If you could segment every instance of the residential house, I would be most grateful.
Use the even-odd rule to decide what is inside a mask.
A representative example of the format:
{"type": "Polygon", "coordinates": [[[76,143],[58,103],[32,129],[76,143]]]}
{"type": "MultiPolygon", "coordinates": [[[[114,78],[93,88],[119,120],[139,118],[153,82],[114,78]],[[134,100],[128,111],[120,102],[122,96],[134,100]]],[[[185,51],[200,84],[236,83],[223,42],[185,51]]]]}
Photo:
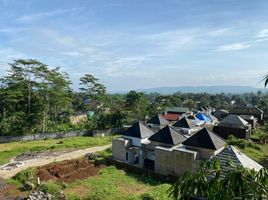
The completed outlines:
{"type": "Polygon", "coordinates": [[[216,126],[214,126],[213,131],[223,138],[226,139],[228,139],[229,135],[233,135],[238,138],[246,139],[250,139],[251,135],[251,125],[246,121],[244,119],[237,115],[229,114],[231,115],[229,115],[220,121],[220,123],[216,126]]]}
{"type": "Polygon", "coordinates": [[[256,118],[252,115],[240,115],[240,117],[247,121],[250,125],[251,123],[251,127],[253,128],[256,128],[258,124],[257,121],[259,119],[256,118]]]}
{"type": "Polygon", "coordinates": [[[185,116],[190,113],[190,112],[189,108],[185,107],[170,107],[172,108],[167,108],[165,112],[162,114],[163,118],[164,118],[169,121],[172,122],[178,121],[178,120],[184,116],[185,116]]]}
{"type": "Polygon", "coordinates": [[[169,121],[164,118],[159,114],[157,115],[156,115],[147,121],[148,126],[152,129],[152,130],[157,131],[161,129],[170,123],[169,122],[169,121]]]}
{"type": "Polygon", "coordinates": [[[217,110],[213,112],[212,111],[212,115],[214,115],[218,120],[222,120],[224,118],[229,115],[229,111],[228,110],[220,109],[222,110],[217,110]]]}
{"type": "Polygon", "coordinates": [[[200,129],[199,128],[193,121],[195,120],[194,118],[194,120],[190,119],[187,117],[183,117],[174,124],[171,126],[173,126],[175,130],[180,131],[185,134],[189,136],[190,135],[200,129]]]}
{"type": "Polygon", "coordinates": [[[230,114],[243,115],[252,115],[258,119],[259,123],[263,123],[263,119],[264,113],[261,109],[256,106],[236,106],[231,109],[230,114]]]}

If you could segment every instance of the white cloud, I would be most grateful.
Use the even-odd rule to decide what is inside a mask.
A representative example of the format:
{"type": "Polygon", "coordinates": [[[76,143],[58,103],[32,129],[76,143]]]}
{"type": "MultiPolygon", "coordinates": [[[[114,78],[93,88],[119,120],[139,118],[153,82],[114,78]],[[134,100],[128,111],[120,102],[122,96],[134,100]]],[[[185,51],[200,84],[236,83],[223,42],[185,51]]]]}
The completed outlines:
{"type": "Polygon", "coordinates": [[[222,45],[217,48],[216,51],[222,52],[227,51],[234,51],[246,49],[250,47],[251,46],[250,42],[245,42],[241,43],[237,43],[222,45]]]}
{"type": "Polygon", "coordinates": [[[30,22],[46,17],[50,17],[54,16],[68,13],[73,12],[75,12],[82,9],[80,8],[73,8],[69,9],[60,9],[51,11],[43,12],[27,15],[22,16],[16,19],[19,21],[22,22],[30,22]]]}
{"type": "Polygon", "coordinates": [[[262,30],[258,33],[256,35],[257,38],[268,38],[268,29],[264,29],[262,30]]]}
{"type": "Polygon", "coordinates": [[[229,29],[231,28],[222,28],[220,29],[209,31],[207,35],[211,37],[218,37],[224,35],[231,30],[229,29]]]}

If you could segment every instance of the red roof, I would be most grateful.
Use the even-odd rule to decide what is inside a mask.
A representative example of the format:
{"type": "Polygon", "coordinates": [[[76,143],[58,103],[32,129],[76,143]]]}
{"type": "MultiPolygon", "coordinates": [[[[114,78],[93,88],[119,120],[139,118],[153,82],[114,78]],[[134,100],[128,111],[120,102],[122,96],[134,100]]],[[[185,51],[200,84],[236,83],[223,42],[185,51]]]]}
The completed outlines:
{"type": "Polygon", "coordinates": [[[169,113],[165,113],[167,114],[164,114],[161,116],[167,120],[172,121],[176,121],[180,119],[181,118],[181,114],[169,113]]]}

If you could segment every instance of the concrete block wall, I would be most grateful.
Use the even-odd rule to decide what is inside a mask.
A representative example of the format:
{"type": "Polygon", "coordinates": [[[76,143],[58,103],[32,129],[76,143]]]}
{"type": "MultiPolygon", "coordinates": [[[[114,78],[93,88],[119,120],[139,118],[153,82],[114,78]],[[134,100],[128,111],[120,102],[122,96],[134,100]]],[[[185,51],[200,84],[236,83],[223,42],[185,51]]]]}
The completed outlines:
{"type": "Polygon", "coordinates": [[[159,147],[158,146],[155,150],[155,172],[164,175],[172,175],[179,176],[183,174],[184,172],[189,171],[193,171],[195,168],[196,164],[197,152],[187,150],[178,148],[179,149],[174,149],[159,147]]]}
{"type": "Polygon", "coordinates": [[[115,138],[114,140],[113,138],[112,145],[112,153],[113,159],[118,160],[124,162],[126,161],[126,147],[130,145],[130,140],[129,140],[122,138],[115,138]]]}

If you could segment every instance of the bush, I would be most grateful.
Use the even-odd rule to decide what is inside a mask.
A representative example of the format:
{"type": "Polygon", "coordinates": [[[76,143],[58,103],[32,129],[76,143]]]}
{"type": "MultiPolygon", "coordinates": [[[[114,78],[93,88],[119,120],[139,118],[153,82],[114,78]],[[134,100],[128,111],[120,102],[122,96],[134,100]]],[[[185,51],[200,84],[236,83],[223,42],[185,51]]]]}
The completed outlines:
{"type": "Polygon", "coordinates": [[[44,183],[40,185],[40,190],[45,193],[49,193],[50,194],[54,197],[58,196],[61,192],[62,191],[62,187],[61,186],[54,183],[50,181],[45,183],[44,183]]]}
{"type": "Polygon", "coordinates": [[[37,184],[37,180],[34,170],[30,168],[30,169],[25,170],[21,172],[20,172],[12,178],[12,182],[16,184],[16,185],[20,185],[23,186],[27,183],[30,182],[36,185],[37,184]]]}
{"type": "Polygon", "coordinates": [[[141,195],[141,199],[144,200],[160,200],[159,195],[156,193],[145,193],[141,195]]]}
{"type": "Polygon", "coordinates": [[[230,145],[236,146],[242,149],[244,149],[248,147],[253,148],[257,150],[258,150],[262,149],[256,144],[247,140],[243,139],[239,139],[235,137],[232,135],[230,135],[227,140],[227,143],[230,145]]]}

